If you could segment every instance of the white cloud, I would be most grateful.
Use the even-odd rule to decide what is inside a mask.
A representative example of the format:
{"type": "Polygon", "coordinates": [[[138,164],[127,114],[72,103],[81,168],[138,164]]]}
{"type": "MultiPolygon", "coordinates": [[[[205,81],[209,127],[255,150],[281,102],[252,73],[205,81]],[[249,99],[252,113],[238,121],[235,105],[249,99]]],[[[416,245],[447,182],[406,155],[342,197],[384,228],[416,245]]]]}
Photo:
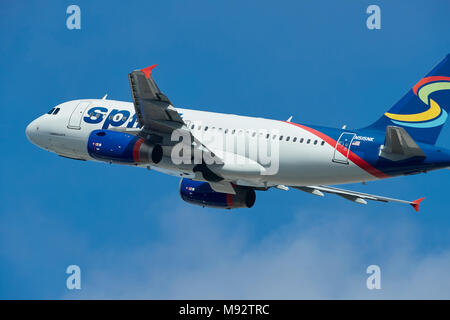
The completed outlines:
{"type": "MultiPolygon", "coordinates": [[[[63,298],[140,298],[161,299],[168,298],[187,299],[208,298],[266,299],[328,298],[332,299],[373,298],[450,298],[450,278],[446,275],[450,265],[450,251],[419,254],[417,249],[419,229],[414,220],[401,212],[373,213],[365,208],[359,212],[343,212],[309,208],[301,210],[292,223],[274,229],[255,244],[248,239],[249,224],[237,225],[234,231],[221,215],[239,213],[207,213],[184,207],[164,214],[159,222],[163,235],[156,243],[148,242],[130,251],[94,252],[86,268],[83,291],[75,293],[70,292],[63,298]],[[382,290],[368,290],[365,285],[368,275],[364,272],[369,264],[379,264],[382,274],[382,290]]],[[[253,210],[253,219],[258,219],[258,213],[253,210]]]]}

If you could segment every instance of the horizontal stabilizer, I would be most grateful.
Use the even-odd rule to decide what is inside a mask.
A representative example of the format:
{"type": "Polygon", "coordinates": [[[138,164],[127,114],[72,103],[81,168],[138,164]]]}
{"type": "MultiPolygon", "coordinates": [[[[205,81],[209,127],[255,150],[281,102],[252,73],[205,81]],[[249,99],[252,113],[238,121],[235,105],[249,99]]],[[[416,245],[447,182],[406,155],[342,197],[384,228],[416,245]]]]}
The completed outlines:
{"type": "Polygon", "coordinates": [[[425,158],[426,156],[424,152],[420,148],[417,144],[406,131],[404,128],[395,126],[386,126],[386,134],[385,143],[380,152],[380,157],[382,157],[394,161],[398,161],[403,160],[414,157],[420,157],[425,158]]]}

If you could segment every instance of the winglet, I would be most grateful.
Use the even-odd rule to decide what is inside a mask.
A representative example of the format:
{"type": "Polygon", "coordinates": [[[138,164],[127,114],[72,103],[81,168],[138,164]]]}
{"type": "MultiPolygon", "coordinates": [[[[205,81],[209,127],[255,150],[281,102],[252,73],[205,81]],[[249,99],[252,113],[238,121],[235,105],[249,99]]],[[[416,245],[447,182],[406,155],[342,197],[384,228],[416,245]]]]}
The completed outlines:
{"type": "Polygon", "coordinates": [[[146,68],[140,70],[145,74],[145,75],[147,79],[149,79],[151,75],[152,70],[157,66],[156,64],[151,66],[150,66],[146,68]]]}
{"type": "Polygon", "coordinates": [[[419,210],[419,204],[425,199],[424,197],[413,201],[410,203],[413,207],[417,213],[419,210]]]}

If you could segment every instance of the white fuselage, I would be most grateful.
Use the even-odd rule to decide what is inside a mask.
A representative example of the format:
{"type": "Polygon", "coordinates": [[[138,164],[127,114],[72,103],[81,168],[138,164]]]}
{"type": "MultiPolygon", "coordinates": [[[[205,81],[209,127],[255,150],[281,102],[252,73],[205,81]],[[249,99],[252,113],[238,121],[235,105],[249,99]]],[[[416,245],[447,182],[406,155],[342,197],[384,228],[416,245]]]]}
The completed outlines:
{"type": "MultiPolygon", "coordinates": [[[[252,148],[261,144],[265,140],[277,141],[278,161],[276,172],[268,174],[256,174],[252,172],[231,170],[224,173],[231,180],[236,181],[243,185],[258,186],[288,185],[295,186],[326,184],[340,184],[373,180],[377,178],[350,161],[345,164],[333,161],[336,146],[326,142],[311,132],[289,122],[227,114],[176,108],[192,135],[216,154],[226,158],[229,154],[237,154],[259,167],[260,158],[252,148]],[[245,147],[240,147],[243,143],[224,143],[224,141],[245,141],[245,147]]],[[[86,160],[93,160],[87,150],[88,137],[94,129],[121,129],[138,130],[133,103],[112,100],[86,99],[71,101],[58,105],[59,110],[57,114],[46,114],[33,121],[26,129],[27,135],[31,141],[42,148],[67,157],[86,160]]],[[[170,161],[170,157],[165,157],[165,160],[150,167],[177,176],[194,177],[189,166],[177,166],[170,161]]],[[[141,165],[146,167],[151,165],[141,165]]]]}

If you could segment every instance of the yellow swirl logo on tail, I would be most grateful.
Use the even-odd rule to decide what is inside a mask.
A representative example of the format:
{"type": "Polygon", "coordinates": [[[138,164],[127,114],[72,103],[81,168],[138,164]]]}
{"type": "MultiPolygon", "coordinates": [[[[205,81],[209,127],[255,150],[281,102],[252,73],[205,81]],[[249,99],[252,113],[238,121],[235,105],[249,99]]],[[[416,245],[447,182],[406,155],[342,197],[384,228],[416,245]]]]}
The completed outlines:
{"type": "Polygon", "coordinates": [[[424,128],[434,127],[444,124],[448,116],[447,112],[440,107],[437,102],[430,98],[429,95],[434,92],[444,90],[450,90],[450,77],[436,76],[422,78],[413,88],[414,94],[419,97],[419,99],[427,105],[429,105],[429,109],[423,112],[412,114],[401,114],[385,113],[385,116],[391,119],[393,123],[405,126],[424,128]]]}

